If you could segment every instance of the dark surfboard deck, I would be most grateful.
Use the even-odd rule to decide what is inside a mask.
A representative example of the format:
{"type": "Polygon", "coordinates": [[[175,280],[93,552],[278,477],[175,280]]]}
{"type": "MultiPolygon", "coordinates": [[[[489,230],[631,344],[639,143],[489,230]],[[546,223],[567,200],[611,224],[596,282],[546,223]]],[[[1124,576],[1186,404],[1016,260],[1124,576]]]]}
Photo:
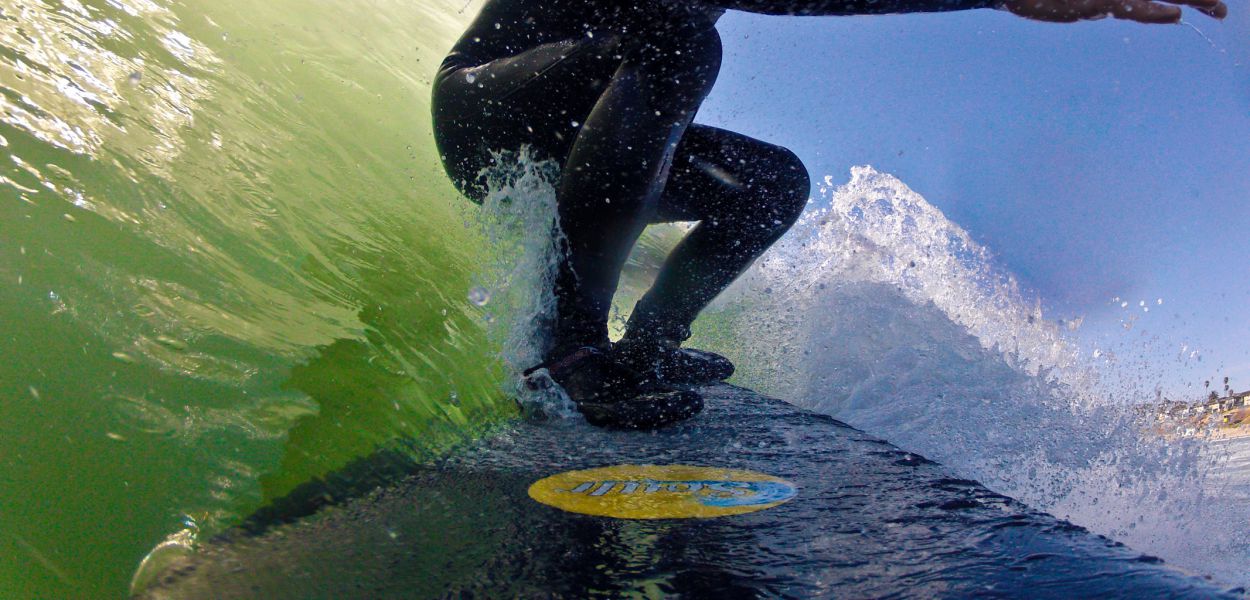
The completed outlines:
{"type": "Polygon", "coordinates": [[[393,484],[285,524],[234,531],[206,544],[199,554],[161,575],[141,598],[402,598],[449,597],[499,598],[726,597],[1104,598],[1237,597],[1114,542],[995,494],[973,481],[955,478],[943,467],[829,418],[730,385],[706,388],[707,410],[689,423],[652,433],[606,432],[580,422],[517,423],[393,484]],[[708,519],[622,520],[569,513],[531,501],[525,490],[533,481],[563,471],[624,463],[701,465],[760,471],[797,483],[799,496],[784,505],[751,514],[708,519]]]}

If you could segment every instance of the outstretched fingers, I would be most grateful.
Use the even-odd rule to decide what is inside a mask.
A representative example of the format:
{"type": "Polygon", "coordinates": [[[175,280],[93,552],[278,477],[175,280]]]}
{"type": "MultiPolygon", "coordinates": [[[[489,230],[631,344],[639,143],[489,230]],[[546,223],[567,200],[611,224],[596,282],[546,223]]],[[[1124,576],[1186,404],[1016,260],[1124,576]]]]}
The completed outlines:
{"type": "Polygon", "coordinates": [[[1181,18],[1181,5],[1191,6],[1209,16],[1222,20],[1227,15],[1227,6],[1220,0],[1168,0],[1168,4],[1150,0],[1113,0],[1111,13],[1114,17],[1144,23],[1177,23],[1181,18]]]}
{"type": "Polygon", "coordinates": [[[1201,12],[1216,19],[1224,19],[1227,15],[1228,9],[1224,2],[1217,0],[1168,0],[1178,4],[1183,4],[1194,7],[1201,12]]]}

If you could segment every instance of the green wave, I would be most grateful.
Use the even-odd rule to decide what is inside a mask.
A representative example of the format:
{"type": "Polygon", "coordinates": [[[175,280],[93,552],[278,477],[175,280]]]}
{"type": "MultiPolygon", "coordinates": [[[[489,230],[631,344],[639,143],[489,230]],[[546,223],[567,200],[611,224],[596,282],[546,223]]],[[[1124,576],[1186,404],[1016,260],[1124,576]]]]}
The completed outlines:
{"type": "Polygon", "coordinates": [[[130,575],[147,552],[167,535],[186,529],[206,535],[237,522],[290,490],[382,448],[421,461],[515,412],[499,390],[500,368],[482,330],[482,309],[465,301],[471,277],[488,250],[467,221],[467,204],[447,183],[434,153],[429,128],[428,86],[441,56],[477,6],[377,0],[357,3],[128,0],[0,0],[0,336],[0,586],[6,597],[117,597],[125,594],[130,575]]]}

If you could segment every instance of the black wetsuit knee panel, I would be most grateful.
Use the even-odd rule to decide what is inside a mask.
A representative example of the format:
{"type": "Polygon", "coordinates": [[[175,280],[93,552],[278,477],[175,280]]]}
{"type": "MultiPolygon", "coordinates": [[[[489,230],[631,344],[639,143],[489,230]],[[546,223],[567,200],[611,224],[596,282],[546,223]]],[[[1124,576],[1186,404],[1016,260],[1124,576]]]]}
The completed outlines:
{"type": "Polygon", "coordinates": [[[719,72],[723,56],[723,45],[719,34],[714,27],[688,24],[680,24],[628,41],[625,47],[630,49],[632,56],[647,64],[657,67],[674,80],[670,83],[679,84],[683,81],[699,81],[709,88],[719,72]],[[691,80],[691,75],[697,79],[691,80]]]}
{"type": "Polygon", "coordinates": [[[806,207],[809,197],[811,185],[809,172],[799,157],[788,148],[778,147],[780,154],[777,161],[778,200],[786,209],[781,214],[787,228],[796,220],[806,207]]]}
{"type": "Polygon", "coordinates": [[[755,204],[755,210],[742,210],[742,217],[756,221],[753,228],[766,237],[780,236],[796,221],[806,207],[810,189],[810,175],[798,156],[788,149],[780,146],[770,146],[767,153],[757,154],[757,161],[743,166],[747,169],[744,177],[746,184],[741,191],[745,196],[746,204],[755,204]]]}

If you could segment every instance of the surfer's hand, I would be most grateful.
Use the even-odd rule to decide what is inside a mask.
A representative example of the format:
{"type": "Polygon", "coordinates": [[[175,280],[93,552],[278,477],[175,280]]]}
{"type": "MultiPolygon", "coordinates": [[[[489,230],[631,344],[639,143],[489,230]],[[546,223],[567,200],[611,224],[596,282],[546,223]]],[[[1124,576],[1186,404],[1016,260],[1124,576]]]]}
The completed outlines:
{"type": "Polygon", "coordinates": [[[1149,0],[1005,0],[1001,7],[1017,15],[1030,19],[1052,22],[1071,22],[1102,19],[1108,16],[1145,23],[1177,23],[1181,17],[1181,5],[1191,6],[1211,17],[1222,19],[1227,15],[1227,8],[1221,0],[1170,0],[1166,3],[1149,0]]]}

